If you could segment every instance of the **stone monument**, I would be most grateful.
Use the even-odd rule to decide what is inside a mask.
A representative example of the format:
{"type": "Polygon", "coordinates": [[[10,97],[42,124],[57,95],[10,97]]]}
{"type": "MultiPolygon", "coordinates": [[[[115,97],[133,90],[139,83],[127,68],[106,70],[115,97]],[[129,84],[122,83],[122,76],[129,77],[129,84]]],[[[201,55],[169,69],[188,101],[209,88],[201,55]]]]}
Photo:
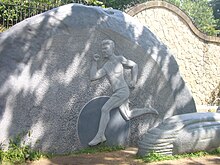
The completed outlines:
{"type": "Polygon", "coordinates": [[[114,52],[117,57],[115,68],[111,68],[115,73],[123,71],[123,81],[117,82],[127,88],[129,83],[135,86],[123,93],[121,103],[107,106],[110,113],[110,118],[105,128],[106,143],[115,141],[119,144],[137,146],[138,141],[148,129],[156,126],[163,120],[174,115],[196,112],[194,101],[183,80],[180,75],[177,63],[165,45],[159,41],[157,37],[133,18],[122,12],[117,10],[73,4],[69,4],[32,17],[17,24],[5,32],[0,34],[0,143],[4,144],[12,137],[24,131],[28,135],[21,137],[24,141],[30,143],[32,148],[47,152],[62,153],[74,151],[87,146],[92,141],[99,129],[99,121],[101,117],[101,110],[115,95],[114,87],[119,87],[111,79],[115,74],[104,76],[99,76],[95,81],[91,81],[91,74],[93,74],[94,62],[98,69],[107,67],[106,58],[100,58],[96,55],[103,51],[101,43],[107,39],[114,42],[114,52]],[[123,115],[121,105],[127,105],[129,99],[129,110],[149,108],[147,111],[155,110],[159,113],[142,113],[127,121],[123,115]],[[136,63],[138,70],[131,70],[136,63]],[[119,59],[121,64],[117,63],[119,59]],[[86,128],[94,128],[89,130],[86,128]]]}

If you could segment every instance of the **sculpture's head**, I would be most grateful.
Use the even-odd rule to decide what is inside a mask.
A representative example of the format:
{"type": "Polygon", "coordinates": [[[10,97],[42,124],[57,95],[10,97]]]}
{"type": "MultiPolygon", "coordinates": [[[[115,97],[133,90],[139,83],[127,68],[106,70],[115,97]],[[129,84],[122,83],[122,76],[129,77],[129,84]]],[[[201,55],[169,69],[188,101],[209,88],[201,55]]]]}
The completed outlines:
{"type": "Polygon", "coordinates": [[[102,53],[104,57],[104,58],[108,58],[113,55],[114,55],[114,51],[115,45],[114,41],[106,39],[107,40],[103,40],[102,43],[101,47],[102,49],[102,53]]]}

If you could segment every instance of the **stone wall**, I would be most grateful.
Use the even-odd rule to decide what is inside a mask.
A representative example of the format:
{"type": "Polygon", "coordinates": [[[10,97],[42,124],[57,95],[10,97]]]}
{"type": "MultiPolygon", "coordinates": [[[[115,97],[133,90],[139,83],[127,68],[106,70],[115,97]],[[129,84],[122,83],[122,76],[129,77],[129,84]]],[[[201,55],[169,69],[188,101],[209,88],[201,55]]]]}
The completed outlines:
{"type": "Polygon", "coordinates": [[[136,18],[147,27],[164,43],[165,43],[178,62],[180,68],[180,72],[182,76],[192,93],[197,105],[206,104],[210,103],[212,91],[215,91],[220,82],[220,38],[218,37],[207,36],[199,31],[193,24],[189,17],[185,13],[175,6],[163,1],[153,1],[140,4],[130,9],[127,13],[132,16],[136,18]]]}

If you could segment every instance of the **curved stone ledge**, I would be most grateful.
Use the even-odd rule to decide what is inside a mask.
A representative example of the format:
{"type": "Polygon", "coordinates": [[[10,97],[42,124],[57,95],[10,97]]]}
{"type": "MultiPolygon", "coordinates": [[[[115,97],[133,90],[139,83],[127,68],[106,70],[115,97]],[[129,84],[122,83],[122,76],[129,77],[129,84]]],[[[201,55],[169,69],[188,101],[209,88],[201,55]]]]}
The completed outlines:
{"type": "Polygon", "coordinates": [[[207,42],[209,42],[220,43],[220,39],[219,37],[209,36],[199,31],[198,29],[193,23],[189,16],[187,15],[180,9],[174,5],[171,4],[164,1],[149,1],[151,2],[146,2],[133,7],[128,10],[127,13],[128,14],[132,16],[134,16],[140,12],[147,9],[154,8],[164,8],[174,13],[183,19],[183,20],[195,35],[201,39],[207,42]]]}

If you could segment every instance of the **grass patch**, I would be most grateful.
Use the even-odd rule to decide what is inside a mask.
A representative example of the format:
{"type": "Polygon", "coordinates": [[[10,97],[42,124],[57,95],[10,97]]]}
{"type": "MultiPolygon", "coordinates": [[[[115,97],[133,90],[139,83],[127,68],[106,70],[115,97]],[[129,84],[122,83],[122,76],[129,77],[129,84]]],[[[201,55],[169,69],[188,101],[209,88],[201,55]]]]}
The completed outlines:
{"type": "Polygon", "coordinates": [[[220,148],[210,151],[201,151],[193,153],[189,153],[178,155],[162,155],[155,152],[152,152],[143,157],[137,157],[147,163],[162,161],[169,160],[175,160],[185,158],[191,158],[200,157],[208,155],[219,155],[220,153],[220,148]]]}
{"type": "Polygon", "coordinates": [[[155,152],[150,152],[152,153],[148,153],[146,156],[142,157],[137,157],[139,158],[143,160],[143,161],[147,163],[154,162],[162,161],[167,160],[172,160],[175,158],[172,156],[166,155],[162,155],[155,152]]]}
{"type": "Polygon", "coordinates": [[[1,146],[0,149],[0,164],[5,163],[17,164],[24,163],[24,162],[37,160],[43,157],[48,157],[47,155],[42,153],[43,152],[37,151],[32,150],[30,146],[22,144],[21,140],[19,136],[16,137],[12,139],[10,139],[8,148],[7,150],[3,150],[1,146]]]}
{"type": "Polygon", "coordinates": [[[122,146],[107,146],[106,144],[102,143],[102,144],[92,147],[87,147],[89,148],[82,149],[78,151],[74,152],[74,154],[93,154],[103,152],[111,152],[116,151],[123,150],[126,148],[122,146]]]}
{"type": "Polygon", "coordinates": [[[211,155],[219,155],[220,153],[220,148],[216,148],[218,149],[215,149],[211,151],[207,152],[211,155]]]}

